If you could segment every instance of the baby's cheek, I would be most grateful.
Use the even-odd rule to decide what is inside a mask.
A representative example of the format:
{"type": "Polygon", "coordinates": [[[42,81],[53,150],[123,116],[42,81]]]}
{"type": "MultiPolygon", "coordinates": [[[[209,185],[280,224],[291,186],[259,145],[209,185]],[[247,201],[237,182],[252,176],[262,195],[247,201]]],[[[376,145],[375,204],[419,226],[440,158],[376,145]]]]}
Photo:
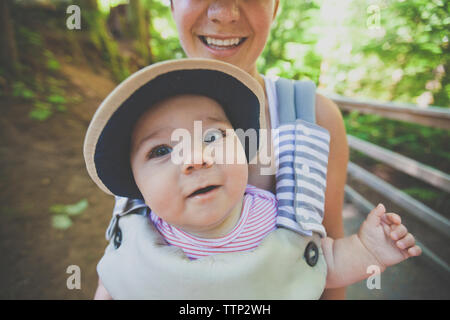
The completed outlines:
{"type": "Polygon", "coordinates": [[[230,193],[233,198],[238,198],[242,197],[248,182],[248,164],[236,164],[227,166],[226,174],[227,180],[227,187],[230,193]]]}
{"type": "Polygon", "coordinates": [[[168,223],[175,224],[179,211],[180,213],[183,209],[178,200],[177,202],[177,195],[178,193],[169,188],[165,188],[159,185],[156,185],[148,195],[149,196],[144,196],[146,204],[150,207],[153,212],[168,223]]]}
{"type": "Polygon", "coordinates": [[[153,211],[157,213],[162,212],[166,209],[170,207],[173,202],[172,196],[174,193],[173,188],[174,188],[173,184],[169,183],[170,179],[160,171],[159,173],[153,171],[140,176],[140,178],[136,181],[141,192],[144,198],[145,202],[153,211]]]}
{"type": "Polygon", "coordinates": [[[235,139],[234,143],[236,144],[236,152],[235,156],[234,163],[226,166],[226,175],[230,181],[231,185],[235,191],[239,193],[244,191],[248,181],[248,166],[245,152],[244,148],[237,137],[236,135],[234,138],[235,139]]]}

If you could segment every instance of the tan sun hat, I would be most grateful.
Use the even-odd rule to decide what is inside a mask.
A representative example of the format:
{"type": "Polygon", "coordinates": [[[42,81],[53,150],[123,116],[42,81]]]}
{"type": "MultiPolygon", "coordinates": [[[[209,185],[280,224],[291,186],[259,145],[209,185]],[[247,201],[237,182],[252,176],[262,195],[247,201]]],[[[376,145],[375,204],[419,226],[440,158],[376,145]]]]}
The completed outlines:
{"type": "MultiPolygon", "coordinates": [[[[196,94],[209,97],[217,101],[223,108],[234,129],[254,129],[258,131],[265,124],[264,113],[264,91],[258,82],[246,72],[233,65],[216,60],[195,58],[174,60],[153,64],[133,74],[116,87],[101,104],[94,115],[87,131],[84,143],[84,157],[89,175],[102,190],[109,194],[133,198],[143,198],[134,181],[129,159],[131,135],[136,122],[143,113],[156,103],[170,97],[183,94],[196,94]]],[[[252,159],[256,154],[250,154],[249,147],[245,144],[247,160],[252,159]]],[[[259,133],[257,141],[259,148],[259,133]]]]}

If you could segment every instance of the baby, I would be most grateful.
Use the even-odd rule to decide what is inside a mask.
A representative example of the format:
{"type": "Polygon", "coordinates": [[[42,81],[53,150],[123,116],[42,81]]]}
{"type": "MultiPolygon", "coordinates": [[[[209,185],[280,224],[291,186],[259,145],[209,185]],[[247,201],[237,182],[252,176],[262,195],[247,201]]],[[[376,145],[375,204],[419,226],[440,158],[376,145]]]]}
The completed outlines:
{"type": "MultiPolygon", "coordinates": [[[[171,137],[173,130],[181,128],[188,130],[194,138],[194,122],[200,120],[203,126],[203,145],[222,144],[225,150],[227,143],[238,145],[237,157],[245,152],[221,106],[213,100],[204,96],[188,95],[180,95],[163,101],[146,112],[138,121],[132,134],[131,166],[136,183],[146,203],[151,209],[151,218],[168,243],[181,247],[189,257],[196,258],[220,252],[252,250],[270,232],[275,228],[275,223],[277,204],[275,196],[269,192],[247,185],[248,172],[247,165],[234,163],[216,164],[214,158],[201,150],[195,150],[190,154],[194,159],[196,155],[202,159],[201,163],[193,163],[192,159],[186,159],[188,163],[178,165],[171,162],[171,152],[174,147],[171,137]]],[[[368,276],[365,267],[369,265],[378,265],[384,268],[402,261],[408,257],[418,255],[420,250],[396,213],[385,213],[385,208],[381,204],[370,213],[357,234],[341,239],[334,240],[328,237],[322,239],[322,247],[328,267],[327,287],[345,286],[368,276]],[[355,270],[362,271],[358,275],[355,270]]]]}
{"type": "MultiPolygon", "coordinates": [[[[225,83],[211,83],[210,92],[191,90],[175,90],[175,85],[164,94],[158,80],[151,80],[152,87],[158,88],[158,98],[154,103],[147,92],[145,105],[129,119],[128,132],[118,132],[114,125],[114,117],[120,116],[122,124],[133,111],[127,105],[130,100],[122,101],[112,108],[106,122],[103,116],[94,117],[89,130],[96,132],[97,137],[93,148],[89,146],[89,131],[86,139],[85,154],[88,170],[95,181],[103,189],[118,195],[142,198],[151,210],[150,219],[169,245],[181,248],[190,259],[237,251],[251,251],[258,247],[267,236],[276,229],[277,199],[272,193],[248,185],[248,161],[252,157],[242,144],[234,129],[260,129],[258,121],[255,126],[254,117],[261,121],[261,100],[252,83],[241,82],[238,86],[250,91],[247,96],[235,88],[230,89],[231,95],[245,101],[245,108],[237,110],[230,107],[235,102],[226,100],[232,98],[214,92],[214,87],[225,83]],[[128,153],[128,170],[121,169],[126,161],[112,166],[101,158],[113,159],[122,153],[128,153]],[[181,145],[173,140],[175,129],[184,133],[183,148],[177,149],[181,145]],[[108,134],[127,137],[108,145],[108,134]],[[108,180],[111,175],[120,177],[116,180],[108,180]],[[95,156],[89,155],[89,149],[95,150],[95,156]],[[110,149],[117,149],[115,154],[108,153],[110,149]],[[251,90],[260,99],[255,101],[251,90]],[[230,150],[234,151],[231,157],[226,155],[230,150]],[[175,162],[175,153],[181,161],[175,162]],[[256,103],[258,110],[250,107],[256,103]],[[225,156],[218,161],[218,154],[225,156]]],[[[321,248],[326,264],[326,288],[335,288],[349,285],[368,277],[367,266],[376,265],[381,271],[410,257],[421,255],[421,250],[396,213],[386,213],[384,206],[380,204],[370,212],[357,234],[341,239],[321,238],[321,248]]],[[[100,282],[96,297],[107,296],[107,291],[100,282]]],[[[170,72],[159,70],[155,79],[159,79],[170,72]]],[[[178,63],[177,68],[183,70],[190,69],[178,63]]],[[[190,86],[186,79],[181,79],[183,86],[190,86]]],[[[208,85],[198,83],[192,87],[208,85]]],[[[107,101],[103,110],[111,103],[107,101]]],[[[174,82],[181,78],[173,77],[174,82]]]]}

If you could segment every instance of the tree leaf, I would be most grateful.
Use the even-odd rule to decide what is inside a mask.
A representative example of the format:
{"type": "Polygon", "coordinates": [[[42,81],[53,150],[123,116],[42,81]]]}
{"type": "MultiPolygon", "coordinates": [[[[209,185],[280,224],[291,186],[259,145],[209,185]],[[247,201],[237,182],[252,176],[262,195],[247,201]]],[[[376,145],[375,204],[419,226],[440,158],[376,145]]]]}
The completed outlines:
{"type": "Polygon", "coordinates": [[[73,216],[81,214],[84,210],[86,210],[88,206],[88,202],[87,199],[83,199],[78,202],[78,203],[71,205],[67,205],[65,209],[66,213],[70,216],[73,216]]]}
{"type": "Polygon", "coordinates": [[[49,96],[48,95],[47,101],[51,103],[56,105],[59,104],[65,104],[67,102],[64,96],[57,94],[53,94],[49,96]]]}
{"type": "Polygon", "coordinates": [[[50,117],[52,115],[52,111],[47,109],[43,109],[35,108],[29,113],[29,117],[32,119],[40,121],[43,121],[50,117]]]}
{"type": "Polygon", "coordinates": [[[64,214],[65,214],[65,205],[59,204],[54,204],[56,205],[52,205],[49,210],[50,210],[50,213],[55,214],[59,214],[57,215],[64,214]]]}
{"type": "Polygon", "coordinates": [[[68,216],[64,215],[56,215],[52,217],[52,226],[57,229],[65,230],[69,228],[72,224],[72,222],[70,218],[68,216]]]}
{"type": "Polygon", "coordinates": [[[83,199],[78,202],[74,204],[65,205],[61,204],[56,204],[51,206],[49,211],[53,214],[58,215],[75,216],[80,214],[85,210],[86,210],[88,206],[88,202],[87,199],[83,199]]]}

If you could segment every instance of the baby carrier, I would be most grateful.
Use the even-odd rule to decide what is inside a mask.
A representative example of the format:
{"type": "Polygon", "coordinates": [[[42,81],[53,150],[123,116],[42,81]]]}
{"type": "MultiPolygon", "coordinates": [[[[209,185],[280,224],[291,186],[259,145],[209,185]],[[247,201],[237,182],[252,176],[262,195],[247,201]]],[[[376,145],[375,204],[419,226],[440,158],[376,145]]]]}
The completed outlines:
{"type": "Polygon", "coordinates": [[[116,197],[116,205],[106,237],[110,242],[97,268],[102,283],[114,299],[319,299],[325,287],[327,268],[321,249],[321,237],[327,236],[322,223],[323,217],[329,142],[329,132],[315,124],[315,85],[309,81],[295,81],[279,78],[275,83],[277,95],[279,126],[273,137],[277,169],[276,180],[276,193],[278,204],[277,229],[271,232],[255,250],[247,252],[236,252],[209,256],[196,260],[188,259],[181,249],[167,244],[148,217],[149,209],[142,200],[116,197]]]}

